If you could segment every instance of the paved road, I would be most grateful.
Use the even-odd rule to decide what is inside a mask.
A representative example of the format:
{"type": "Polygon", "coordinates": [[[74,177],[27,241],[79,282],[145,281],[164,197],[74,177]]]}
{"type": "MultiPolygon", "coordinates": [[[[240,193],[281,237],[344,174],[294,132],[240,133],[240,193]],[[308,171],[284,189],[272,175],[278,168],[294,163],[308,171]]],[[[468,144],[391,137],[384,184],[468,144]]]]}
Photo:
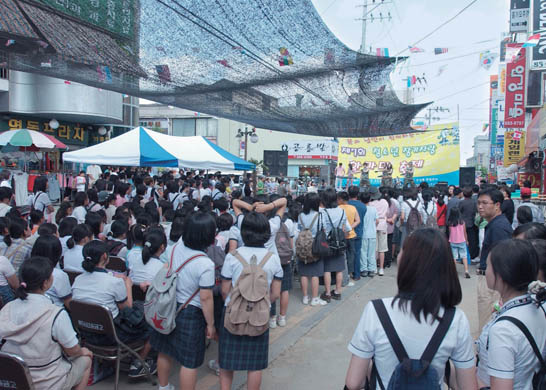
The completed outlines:
{"type": "MultiPolygon", "coordinates": [[[[343,388],[344,380],[350,357],[347,347],[366,303],[374,298],[391,296],[396,293],[396,268],[386,269],[385,277],[364,278],[353,287],[344,289],[342,301],[335,301],[324,307],[304,306],[301,302],[301,291],[298,287],[292,291],[287,326],[271,330],[270,343],[270,365],[264,372],[262,390],[322,389],[327,390],[343,388]]],[[[459,264],[458,269],[463,291],[463,300],[461,307],[469,318],[473,337],[479,336],[477,314],[476,291],[476,277],[464,279],[463,267],[459,264]]],[[[199,370],[197,390],[219,390],[218,377],[206,367],[206,362],[214,357],[217,345],[213,342],[208,350],[204,365],[199,370]]],[[[143,381],[135,383],[128,382],[126,376],[122,372],[120,382],[120,389],[155,389],[150,383],[143,381]]],[[[236,373],[233,389],[244,389],[246,377],[245,373],[236,373]]],[[[113,388],[113,377],[91,387],[97,390],[109,390],[113,388]]],[[[171,383],[178,383],[178,370],[173,370],[171,383]]]]}

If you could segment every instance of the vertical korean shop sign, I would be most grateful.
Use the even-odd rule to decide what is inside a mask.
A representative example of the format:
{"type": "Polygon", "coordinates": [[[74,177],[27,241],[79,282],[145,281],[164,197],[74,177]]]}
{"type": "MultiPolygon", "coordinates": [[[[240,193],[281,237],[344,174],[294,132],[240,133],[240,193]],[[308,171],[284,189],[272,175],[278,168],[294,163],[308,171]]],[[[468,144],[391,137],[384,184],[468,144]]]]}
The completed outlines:
{"type": "Polygon", "coordinates": [[[137,0],[33,0],[37,2],[44,4],[66,14],[111,32],[129,39],[133,39],[136,9],[135,8],[137,0]]]}
{"type": "Polygon", "coordinates": [[[506,46],[513,48],[518,47],[520,48],[519,53],[512,61],[507,64],[505,103],[505,113],[504,128],[525,128],[525,85],[526,49],[521,47],[523,44],[510,44],[506,46]]]}
{"type": "Polygon", "coordinates": [[[546,69],[546,0],[532,0],[532,30],[533,34],[540,33],[540,39],[538,45],[530,49],[531,53],[530,69],[546,69]]]}
{"type": "Polygon", "coordinates": [[[528,32],[528,25],[530,10],[530,0],[511,0],[510,11],[510,32],[528,32]]]}
{"type": "Polygon", "coordinates": [[[525,131],[520,131],[517,130],[513,131],[505,131],[504,142],[505,143],[504,150],[504,166],[507,167],[513,164],[517,164],[518,162],[522,160],[525,155],[525,149],[526,135],[525,131]]]}

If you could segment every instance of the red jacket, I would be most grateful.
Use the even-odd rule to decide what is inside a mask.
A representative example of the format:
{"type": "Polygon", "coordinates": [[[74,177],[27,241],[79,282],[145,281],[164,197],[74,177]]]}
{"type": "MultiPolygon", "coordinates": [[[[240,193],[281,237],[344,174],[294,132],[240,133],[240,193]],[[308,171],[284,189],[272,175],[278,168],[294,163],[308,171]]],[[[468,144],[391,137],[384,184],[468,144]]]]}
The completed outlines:
{"type": "Polygon", "coordinates": [[[437,202],[437,220],[438,226],[445,226],[446,224],[447,205],[445,204],[444,203],[441,207],[437,202]]]}

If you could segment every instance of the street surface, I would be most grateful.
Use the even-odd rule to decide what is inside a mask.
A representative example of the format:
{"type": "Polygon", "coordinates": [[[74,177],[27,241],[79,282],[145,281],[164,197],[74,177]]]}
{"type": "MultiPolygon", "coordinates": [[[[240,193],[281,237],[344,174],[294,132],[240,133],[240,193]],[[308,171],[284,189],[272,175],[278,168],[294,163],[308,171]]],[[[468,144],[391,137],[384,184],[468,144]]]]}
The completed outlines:
{"type": "MultiPolygon", "coordinates": [[[[344,288],[341,301],[332,300],[329,305],[322,307],[304,306],[301,302],[302,295],[299,283],[295,282],[291,297],[286,327],[282,328],[278,327],[270,331],[270,365],[263,373],[262,390],[318,389],[323,390],[342,389],[348,364],[351,356],[347,347],[364,307],[370,300],[381,297],[393,296],[396,292],[396,266],[385,269],[385,277],[363,278],[354,287],[344,288]]],[[[475,339],[479,334],[477,314],[476,278],[474,267],[470,268],[472,279],[465,279],[462,265],[457,266],[463,291],[463,301],[461,306],[470,321],[472,335],[475,339]]],[[[216,343],[214,342],[208,348],[204,365],[199,369],[197,390],[219,390],[219,379],[207,366],[208,360],[216,357],[216,343]]],[[[131,382],[127,380],[126,374],[122,372],[120,376],[120,389],[156,389],[148,381],[131,382]]],[[[245,389],[246,373],[240,372],[235,374],[233,389],[245,389]]],[[[109,390],[113,388],[113,376],[92,386],[95,390],[109,390]]],[[[171,376],[171,383],[178,384],[178,369],[172,371],[171,376]]]]}

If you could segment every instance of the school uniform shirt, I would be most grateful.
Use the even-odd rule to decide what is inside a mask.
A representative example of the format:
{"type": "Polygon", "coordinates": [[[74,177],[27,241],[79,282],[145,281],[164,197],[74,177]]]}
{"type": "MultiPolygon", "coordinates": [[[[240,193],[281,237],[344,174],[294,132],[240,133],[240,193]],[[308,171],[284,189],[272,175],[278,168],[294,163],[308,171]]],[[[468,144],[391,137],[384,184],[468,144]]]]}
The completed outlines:
{"type": "Polygon", "coordinates": [[[377,217],[377,209],[374,207],[367,207],[366,213],[364,217],[363,226],[363,232],[362,239],[376,239],[377,237],[376,223],[377,217]]]}
{"type": "Polygon", "coordinates": [[[125,259],[126,259],[126,263],[129,269],[131,266],[131,264],[136,264],[141,261],[142,253],[142,247],[138,246],[133,246],[127,253],[125,259]]]}
{"type": "Polygon", "coordinates": [[[46,215],[47,207],[52,204],[51,203],[50,199],[47,193],[45,192],[37,192],[36,194],[32,195],[31,195],[27,198],[26,205],[35,207],[33,208],[40,211],[42,211],[46,215]]]}
{"type": "Polygon", "coordinates": [[[85,272],[78,276],[75,280],[72,287],[72,299],[79,300],[88,303],[104,305],[111,311],[113,318],[117,317],[119,313],[118,305],[127,300],[127,290],[123,279],[114,276],[103,269],[96,268],[94,272],[85,272]]]}
{"type": "Polygon", "coordinates": [[[176,210],[180,207],[181,207],[183,200],[182,194],[180,193],[169,193],[169,200],[173,205],[173,209],[176,210]]]}
{"type": "Polygon", "coordinates": [[[175,242],[170,240],[170,238],[167,242],[167,246],[165,250],[161,255],[159,259],[161,262],[165,263],[170,262],[171,256],[174,246],[178,243],[183,246],[184,245],[182,240],[181,236],[179,240],[175,242]]]}
{"type": "MultiPolygon", "coordinates": [[[[274,254],[278,256],[278,251],[275,243],[276,237],[281,225],[282,221],[280,215],[275,215],[273,218],[269,219],[269,222],[271,234],[269,240],[264,244],[265,248],[266,248],[274,254]]],[[[244,214],[240,214],[237,220],[237,224],[240,231],[242,228],[242,223],[244,218],[244,214]]],[[[241,246],[244,245],[241,238],[241,246]]]]}
{"type": "MultiPolygon", "coordinates": [[[[495,322],[499,317],[495,316],[483,329],[478,341],[478,349],[479,363],[477,372],[478,378],[488,386],[490,385],[490,376],[505,379],[513,379],[513,390],[531,389],[533,374],[539,370],[540,364],[527,339],[517,326],[507,321],[495,322]]],[[[543,311],[532,303],[523,305],[511,308],[500,314],[517,318],[528,328],[540,351],[546,351],[546,320],[543,311]]],[[[519,296],[503,304],[504,308],[527,296],[519,296]]]]}
{"type": "Polygon", "coordinates": [[[83,259],[84,261],[83,254],[83,246],[76,244],[73,248],[69,249],[65,252],[64,259],[64,271],[80,272],[84,272],[82,265],[83,259]]]}
{"type": "Polygon", "coordinates": [[[16,273],[14,268],[8,259],[4,256],[0,256],[0,286],[8,286],[9,284],[7,279],[11,277],[16,274],[16,273]]]}
{"type": "MultiPolygon", "coordinates": [[[[429,216],[434,217],[436,217],[437,213],[437,209],[436,204],[434,201],[429,201],[427,207],[426,205],[426,209],[423,202],[423,210],[424,210],[426,214],[426,215],[427,220],[429,216]]],[[[426,223],[426,218],[424,221],[423,219],[423,223],[426,223]]]]}
{"type": "MultiPolygon", "coordinates": [[[[172,265],[175,270],[187,260],[193,256],[201,254],[201,256],[194,259],[183,267],[178,274],[176,293],[176,299],[178,303],[185,304],[192,295],[199,289],[212,289],[215,285],[215,267],[213,262],[204,252],[194,250],[183,245],[176,245],[173,250],[173,261],[172,265]]],[[[191,300],[188,304],[201,308],[200,295],[198,292],[191,300]]]]}
{"type": "MultiPolygon", "coordinates": [[[[364,359],[369,359],[373,358],[382,382],[386,386],[399,362],[394,351],[380,322],[372,302],[369,302],[365,307],[363,313],[348,347],[349,351],[354,355],[364,359]]],[[[456,309],[454,319],[431,364],[437,371],[439,378],[444,378],[445,363],[449,358],[456,368],[463,369],[475,367],[474,349],[468,320],[462,310],[456,309]]],[[[419,359],[424,351],[439,323],[436,319],[431,323],[431,318],[426,318],[421,314],[420,324],[414,317],[409,309],[405,312],[400,309],[397,302],[392,306],[393,297],[383,299],[387,312],[403,345],[411,359],[419,359]]],[[[444,311],[442,307],[438,316],[443,316],[444,311]]]]}
{"type": "Polygon", "coordinates": [[[228,229],[227,231],[222,231],[217,234],[215,238],[216,242],[216,245],[223,249],[221,250],[225,250],[226,246],[228,245],[230,233],[228,229]]]}
{"type": "Polygon", "coordinates": [[[105,209],[105,213],[107,218],[107,223],[110,224],[111,224],[116,211],[116,206],[112,205],[110,205],[105,209]]]}
{"type": "Polygon", "coordinates": [[[417,208],[418,211],[421,216],[422,223],[424,224],[426,220],[426,216],[423,204],[424,203],[420,200],[405,199],[401,204],[401,210],[404,214],[404,221],[402,222],[407,222],[409,215],[411,211],[411,207],[417,208]],[[417,202],[419,202],[418,206],[417,202]]]}
{"type": "MultiPolygon", "coordinates": [[[[243,270],[243,266],[235,256],[227,254],[221,272],[221,278],[225,280],[230,280],[232,284],[232,288],[234,287],[243,270]]],[[[279,280],[283,280],[283,270],[281,265],[279,255],[273,254],[266,263],[263,268],[267,275],[268,285],[271,286],[273,279],[279,280]]],[[[269,251],[267,248],[257,248],[244,246],[237,249],[237,251],[248,263],[254,254],[256,257],[258,265],[269,251]]],[[[227,306],[230,300],[230,293],[225,302],[225,306],[227,306]]]]}
{"type": "Polygon", "coordinates": [[[120,239],[111,237],[110,240],[115,241],[122,242],[125,246],[121,248],[117,255],[115,256],[124,259],[126,259],[129,250],[127,247],[127,240],[125,239],[120,240],[120,239]]]}
{"type": "Polygon", "coordinates": [[[58,268],[53,268],[53,283],[49,290],[46,291],[45,295],[50,298],[53,303],[58,306],[63,306],[64,304],[63,300],[71,296],[72,294],[72,288],[67,274],[62,270],[58,268]]]}
{"type": "Polygon", "coordinates": [[[7,257],[10,262],[14,268],[16,272],[17,272],[22,263],[30,257],[32,249],[32,245],[22,238],[17,239],[12,239],[12,244],[8,247],[2,240],[0,243],[0,255],[7,257]]]}
{"type": "Polygon", "coordinates": [[[85,219],[87,212],[86,208],[83,206],[78,206],[74,208],[74,209],[71,216],[77,219],[79,225],[85,222],[85,219]]]}
{"type": "Polygon", "coordinates": [[[339,207],[335,207],[337,208],[321,209],[321,223],[324,227],[325,233],[328,235],[332,229],[332,227],[339,227],[343,229],[345,233],[349,233],[352,229],[347,219],[346,213],[339,207]]]}
{"type": "Polygon", "coordinates": [[[315,237],[317,233],[319,220],[318,216],[312,226],[311,224],[314,218],[318,213],[317,211],[311,210],[310,210],[309,214],[300,213],[299,217],[298,218],[298,228],[300,232],[304,230],[305,228],[309,228],[311,231],[313,237],[315,237]]]}
{"type": "Polygon", "coordinates": [[[151,257],[146,264],[144,264],[141,256],[140,261],[134,261],[129,264],[129,276],[134,283],[151,282],[159,271],[160,269],[164,267],[164,263],[160,259],[155,257],[151,257]]]}
{"type": "Polygon", "coordinates": [[[71,237],[70,235],[66,235],[68,236],[60,237],[59,240],[61,244],[62,250],[62,256],[64,256],[66,252],[69,248],[67,246],[67,242],[71,237]]]}
{"type": "Polygon", "coordinates": [[[226,196],[225,195],[225,194],[221,192],[217,189],[216,188],[212,191],[212,195],[211,196],[213,201],[216,200],[220,199],[226,196]]]}
{"type": "Polygon", "coordinates": [[[11,210],[11,206],[8,206],[10,205],[4,203],[0,203],[0,217],[5,217],[7,213],[11,210]]]}
{"type": "Polygon", "coordinates": [[[202,200],[203,197],[208,196],[212,196],[212,193],[210,189],[208,188],[203,188],[199,190],[195,189],[192,194],[192,198],[199,201],[202,200]]]}
{"type": "Polygon", "coordinates": [[[240,247],[244,245],[238,224],[236,223],[230,228],[229,233],[229,241],[233,240],[237,242],[237,247],[240,247]]]}

